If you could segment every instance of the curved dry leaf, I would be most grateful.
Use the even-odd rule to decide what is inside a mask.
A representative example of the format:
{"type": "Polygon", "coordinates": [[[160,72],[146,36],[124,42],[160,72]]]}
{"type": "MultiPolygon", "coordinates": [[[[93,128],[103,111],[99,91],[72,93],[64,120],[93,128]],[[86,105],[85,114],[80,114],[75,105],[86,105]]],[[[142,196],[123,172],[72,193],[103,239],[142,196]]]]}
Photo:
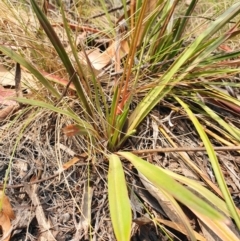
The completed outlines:
{"type": "MultiPolygon", "coordinates": [[[[157,218],[156,220],[161,223],[164,224],[164,225],[176,230],[186,235],[187,234],[184,227],[183,228],[182,224],[176,223],[168,220],[157,218]]],[[[201,235],[195,231],[193,231],[195,236],[197,240],[204,241],[206,241],[206,239],[201,235]]]]}
{"type": "Polygon", "coordinates": [[[0,64],[0,84],[3,86],[15,86],[14,75],[14,71],[10,71],[2,64],[0,64]]]}
{"type": "Polygon", "coordinates": [[[2,213],[9,217],[10,219],[14,219],[15,217],[15,216],[10,203],[8,198],[1,189],[0,194],[0,200],[2,200],[2,213]]]}
{"type": "Polygon", "coordinates": [[[25,183],[24,186],[25,190],[32,202],[32,203],[35,207],[36,218],[38,223],[38,227],[40,231],[40,236],[39,234],[38,240],[45,241],[56,241],[55,236],[53,235],[57,235],[56,233],[52,232],[52,224],[50,220],[50,219],[45,216],[44,210],[37,194],[37,186],[36,184],[32,185],[29,185],[25,183]]]}
{"type": "Polygon", "coordinates": [[[7,98],[16,96],[16,91],[11,89],[6,89],[0,86],[0,104],[3,105],[8,106],[17,105],[17,102],[12,100],[8,100],[7,98]]]}
{"type": "Polygon", "coordinates": [[[224,223],[220,221],[216,220],[212,220],[212,219],[205,216],[195,210],[191,209],[200,220],[199,223],[202,230],[207,239],[207,240],[211,240],[214,241],[218,239],[226,241],[239,241],[239,235],[237,230],[233,230],[235,229],[234,225],[230,224],[232,223],[231,219],[228,220],[228,224],[227,225],[224,223]]]}
{"type": "MultiPolygon", "coordinates": [[[[5,86],[9,86],[14,87],[15,85],[15,68],[13,68],[10,70],[7,69],[3,66],[5,65],[0,64],[0,85],[5,86]]],[[[32,89],[30,88],[38,89],[37,82],[34,78],[32,74],[27,71],[24,67],[21,67],[21,79],[22,85],[24,88],[25,89],[32,89]]],[[[13,89],[12,92],[13,90],[15,94],[15,92],[13,89]]]]}
{"type": "Polygon", "coordinates": [[[5,241],[6,241],[10,240],[11,226],[11,224],[10,219],[14,219],[15,217],[15,216],[8,198],[1,189],[0,194],[0,200],[2,203],[2,209],[0,215],[0,225],[2,230],[3,238],[0,240],[5,241]]]}
{"type": "Polygon", "coordinates": [[[2,237],[1,241],[6,241],[10,240],[11,225],[10,218],[2,212],[0,215],[0,224],[2,231],[3,239],[2,237]]]}
{"type": "MultiPolygon", "coordinates": [[[[100,70],[104,68],[106,66],[113,60],[115,59],[116,55],[116,51],[120,51],[118,53],[118,55],[120,59],[126,55],[129,51],[129,46],[127,40],[123,40],[119,42],[117,41],[113,42],[104,52],[100,52],[100,49],[98,48],[86,51],[86,53],[88,56],[90,63],[91,61],[92,67],[96,70],[100,70]]],[[[86,61],[84,52],[80,52],[79,57],[83,64],[87,65],[87,61],[86,61]]]]}
{"type": "Polygon", "coordinates": [[[16,102],[15,105],[10,105],[0,110],[0,120],[4,120],[6,118],[12,113],[18,109],[19,106],[16,102]]]}

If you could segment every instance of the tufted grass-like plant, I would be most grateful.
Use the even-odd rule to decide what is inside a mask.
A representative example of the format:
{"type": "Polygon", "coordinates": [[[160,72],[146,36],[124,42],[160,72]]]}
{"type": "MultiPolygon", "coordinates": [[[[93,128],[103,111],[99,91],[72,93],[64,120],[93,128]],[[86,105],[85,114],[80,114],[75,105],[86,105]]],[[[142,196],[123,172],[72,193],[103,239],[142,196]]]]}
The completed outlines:
{"type": "MultiPolygon", "coordinates": [[[[179,202],[189,208],[196,216],[200,220],[208,225],[211,230],[223,240],[238,240],[237,236],[228,228],[229,220],[233,219],[237,227],[240,228],[239,210],[235,206],[223,176],[216,154],[202,123],[208,124],[209,119],[221,127],[222,133],[232,143],[236,144],[240,142],[240,131],[237,127],[230,125],[216,112],[209,107],[204,100],[210,98],[236,111],[240,104],[239,100],[220,91],[215,86],[225,84],[214,81],[214,78],[238,73],[239,69],[230,66],[230,61],[240,55],[239,51],[223,53],[216,51],[219,47],[238,34],[240,21],[236,20],[230,29],[222,31],[236,15],[240,13],[240,3],[236,3],[210,22],[200,34],[192,39],[188,29],[190,18],[198,2],[193,0],[189,6],[185,6],[183,14],[179,15],[181,0],[169,0],[131,1],[129,9],[126,1],[122,0],[125,33],[119,37],[120,22],[116,24],[109,22],[108,36],[112,36],[114,53],[111,57],[116,71],[123,71],[115,78],[113,87],[108,94],[105,90],[106,86],[102,84],[97,70],[83,43],[80,43],[84,57],[79,57],[79,52],[74,39],[74,34],[65,15],[64,4],[59,0],[57,2],[68,43],[71,49],[71,58],[44,12],[35,1],[31,0],[31,6],[40,24],[38,35],[48,36],[57,57],[66,72],[75,92],[82,112],[81,117],[65,102],[55,85],[40,72],[36,66],[24,57],[24,51],[20,54],[7,46],[1,45],[0,51],[11,58],[32,73],[52,97],[39,100],[35,98],[16,98],[19,103],[40,107],[68,117],[74,124],[66,127],[65,133],[69,135],[81,135],[86,141],[86,146],[81,148],[85,149],[89,156],[101,156],[109,163],[108,180],[108,196],[111,220],[116,239],[120,241],[130,240],[131,236],[132,216],[128,185],[125,179],[125,165],[126,161],[130,162],[139,175],[158,190],[170,204],[181,222],[183,233],[191,240],[199,240],[179,202]],[[138,134],[138,128],[155,107],[166,97],[178,105],[172,107],[174,111],[184,112],[197,131],[207,152],[209,160],[220,189],[214,190],[209,179],[201,173],[200,169],[186,161],[186,165],[190,166],[206,185],[204,186],[195,181],[181,176],[150,163],[134,152],[125,150],[125,146],[130,137],[138,134]],[[123,55],[119,50],[123,45],[127,46],[123,55]]],[[[110,14],[106,12],[108,21],[111,21],[110,14]]],[[[238,85],[232,82],[232,88],[238,85]]],[[[158,223],[157,219],[153,222],[158,223]]]]}

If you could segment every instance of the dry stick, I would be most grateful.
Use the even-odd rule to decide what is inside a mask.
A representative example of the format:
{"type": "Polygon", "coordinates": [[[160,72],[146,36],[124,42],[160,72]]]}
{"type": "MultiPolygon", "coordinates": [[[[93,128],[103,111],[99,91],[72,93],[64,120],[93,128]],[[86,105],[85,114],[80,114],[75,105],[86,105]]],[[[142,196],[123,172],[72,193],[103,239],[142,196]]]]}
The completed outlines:
{"type": "MultiPolygon", "coordinates": [[[[123,5],[121,5],[121,6],[109,9],[108,12],[109,13],[119,10],[123,9],[123,5]]],[[[89,19],[93,19],[106,15],[106,13],[101,13],[96,15],[95,15],[89,18],[89,19]]],[[[126,4],[127,5],[131,2],[129,1],[127,1],[126,4]]]]}
{"type": "MultiPolygon", "coordinates": [[[[146,69],[150,67],[154,67],[152,66],[156,67],[169,63],[173,62],[176,58],[174,56],[174,58],[167,60],[162,61],[157,63],[145,64],[141,66],[140,65],[140,69],[146,69]]],[[[123,70],[120,71],[111,73],[110,74],[111,77],[117,75],[119,75],[123,73],[123,70]]]]}
{"type": "MultiPolygon", "coordinates": [[[[76,74],[76,71],[75,71],[72,77],[71,77],[64,90],[60,97],[54,105],[56,108],[58,105],[66,95],[70,85],[72,82],[73,78],[76,74]]],[[[49,116],[51,116],[51,121],[49,123],[46,131],[50,130],[52,123],[57,119],[53,118],[57,115],[54,113],[53,113],[49,116]]]]}
{"type": "MultiPolygon", "coordinates": [[[[132,153],[137,154],[144,154],[151,153],[162,152],[160,153],[169,152],[191,152],[206,151],[206,148],[204,147],[176,147],[171,147],[169,148],[160,148],[154,149],[136,150],[131,150],[132,153]]],[[[240,150],[240,146],[225,146],[221,147],[213,147],[214,151],[236,151],[240,150]]]]}
{"type": "Polygon", "coordinates": [[[76,74],[76,70],[73,75],[70,79],[65,88],[61,96],[55,105],[56,107],[66,95],[70,85],[72,82],[73,78],[76,74]]]}
{"type": "MultiPolygon", "coordinates": [[[[216,19],[215,18],[211,18],[202,16],[179,16],[179,18],[193,18],[191,19],[196,18],[208,20],[214,22],[212,21],[216,21],[216,19]]],[[[228,23],[236,24],[238,22],[234,21],[229,21],[228,23]]]]}
{"type": "Polygon", "coordinates": [[[21,68],[19,63],[16,64],[15,77],[15,84],[16,96],[18,97],[22,97],[21,81],[21,68]]]}
{"type": "MultiPolygon", "coordinates": [[[[49,177],[45,178],[35,181],[30,182],[26,182],[23,184],[11,185],[7,185],[6,188],[15,188],[13,189],[24,187],[27,183],[27,185],[31,185],[43,182],[51,179],[60,175],[62,173],[58,172],[60,173],[57,173],[49,177]]],[[[0,188],[2,188],[3,184],[0,184],[0,188]]]]}

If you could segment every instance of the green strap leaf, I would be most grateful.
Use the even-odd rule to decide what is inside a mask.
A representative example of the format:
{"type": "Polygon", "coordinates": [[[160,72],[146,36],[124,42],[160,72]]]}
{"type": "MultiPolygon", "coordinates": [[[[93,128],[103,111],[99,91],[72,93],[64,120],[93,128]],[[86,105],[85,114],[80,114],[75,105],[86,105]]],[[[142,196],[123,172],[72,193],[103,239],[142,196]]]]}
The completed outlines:
{"type": "Polygon", "coordinates": [[[108,193],[110,212],[111,219],[115,235],[118,241],[126,241],[130,240],[131,230],[131,225],[132,219],[130,201],[129,201],[125,178],[124,173],[121,162],[118,156],[114,154],[109,156],[109,161],[108,184],[108,193]]]}
{"type": "Polygon", "coordinates": [[[179,183],[177,182],[162,170],[162,168],[157,167],[129,152],[119,152],[117,153],[124,157],[132,163],[138,171],[142,174],[152,183],[158,188],[164,190],[170,194],[176,199],[191,209],[195,210],[200,213],[212,219],[223,221],[227,221],[225,217],[215,209],[205,202],[179,183]]]}
{"type": "Polygon", "coordinates": [[[219,163],[215,152],[214,151],[211,143],[201,124],[200,124],[198,120],[191,110],[190,110],[189,106],[176,96],[175,97],[175,98],[181,105],[184,108],[195,127],[200,137],[203,142],[209,157],[213,170],[219,186],[224,198],[229,211],[231,215],[236,223],[239,229],[240,227],[240,216],[237,211],[236,207],[229,191],[225,180],[219,163]]]}

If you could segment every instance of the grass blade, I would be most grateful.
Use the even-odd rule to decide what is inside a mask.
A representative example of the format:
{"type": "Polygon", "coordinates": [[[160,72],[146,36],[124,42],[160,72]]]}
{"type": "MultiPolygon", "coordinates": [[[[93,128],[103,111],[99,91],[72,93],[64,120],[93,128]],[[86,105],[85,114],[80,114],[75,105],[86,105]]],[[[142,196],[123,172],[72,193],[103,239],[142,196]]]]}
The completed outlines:
{"type": "Polygon", "coordinates": [[[240,133],[239,129],[234,127],[230,125],[226,122],[218,115],[212,110],[207,106],[201,103],[201,102],[196,100],[196,103],[202,107],[211,118],[218,122],[219,126],[220,125],[229,133],[238,141],[240,141],[240,133]]]}
{"type": "Polygon", "coordinates": [[[60,95],[53,87],[45,77],[33,66],[22,57],[21,56],[10,49],[3,46],[0,46],[0,51],[4,53],[4,54],[12,59],[18,63],[22,66],[24,67],[38,79],[53,95],[59,98],[60,96],[60,95]]]}
{"type": "Polygon", "coordinates": [[[57,113],[62,114],[72,119],[78,123],[81,128],[86,130],[86,133],[92,133],[97,134],[96,132],[89,123],[83,120],[77,115],[75,113],[68,110],[64,110],[54,106],[45,102],[34,100],[23,98],[13,98],[17,101],[24,104],[29,104],[29,105],[41,107],[46,109],[49,110],[53,111],[57,113]]]}
{"type": "MultiPolygon", "coordinates": [[[[168,93],[169,93],[173,86],[175,85],[183,78],[193,69],[197,66],[202,59],[205,58],[205,54],[201,49],[202,44],[208,39],[209,39],[231,19],[235,16],[240,12],[240,3],[236,3],[215,20],[209,27],[209,28],[202,33],[178,58],[172,66],[168,70],[164,76],[159,80],[159,85],[152,89],[147,95],[140,103],[137,107],[132,114],[129,119],[128,131],[127,136],[134,130],[145,117],[160,100],[168,93]],[[180,69],[191,57],[197,58],[201,53],[201,58],[198,58],[198,61],[195,61],[195,63],[188,67],[187,71],[182,73],[179,77],[174,79],[174,76],[180,69]]],[[[221,40],[225,37],[220,37],[219,41],[215,42],[215,48],[218,47],[217,43],[220,44],[223,42],[221,40]]],[[[206,51],[209,52],[210,50],[206,51]]]]}
{"type": "Polygon", "coordinates": [[[85,96],[77,74],[62,44],[50,23],[35,1],[34,0],[30,0],[34,11],[41,25],[58,54],[58,55],[61,59],[76,89],[77,93],[85,108],[87,112],[91,117],[92,115],[92,111],[88,104],[87,100],[85,96]]]}

